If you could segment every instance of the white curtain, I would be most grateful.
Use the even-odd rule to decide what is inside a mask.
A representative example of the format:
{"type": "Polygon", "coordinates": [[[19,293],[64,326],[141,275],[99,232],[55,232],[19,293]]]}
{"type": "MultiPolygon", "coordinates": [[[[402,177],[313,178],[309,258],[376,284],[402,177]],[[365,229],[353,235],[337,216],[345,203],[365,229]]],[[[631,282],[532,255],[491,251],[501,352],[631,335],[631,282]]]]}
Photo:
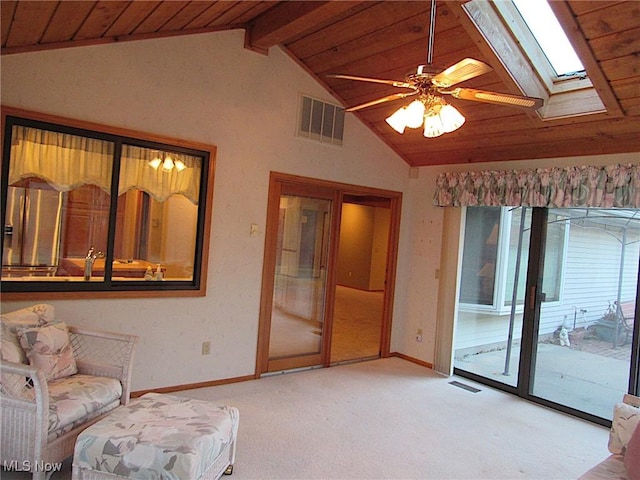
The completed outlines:
{"type": "MultiPolygon", "coordinates": [[[[32,177],[41,178],[58,191],[65,192],[86,184],[94,185],[109,193],[111,189],[111,179],[115,146],[113,142],[74,135],[49,131],[23,126],[13,126],[9,173],[9,185],[13,185],[22,179],[32,177]]],[[[133,188],[147,192],[154,199],[161,202],[176,194],[182,194],[194,204],[198,205],[202,162],[200,157],[128,145],[123,144],[118,189],[118,196],[133,188]],[[161,167],[153,168],[149,163],[153,158],[170,154],[174,161],[179,160],[187,168],[166,170],[161,167]]]]}
{"type": "Polygon", "coordinates": [[[184,154],[154,150],[130,145],[123,145],[119,179],[119,196],[132,188],[146,191],[151,197],[160,202],[167,200],[171,195],[182,194],[194,204],[198,205],[201,171],[201,158],[184,154]],[[148,163],[157,158],[161,158],[168,154],[175,162],[180,161],[187,167],[180,171],[176,168],[166,171],[161,166],[155,169],[148,163]]]}
{"type": "Polygon", "coordinates": [[[21,126],[13,126],[12,135],[12,142],[8,184],[12,185],[25,178],[36,177],[44,180],[58,191],[65,192],[85,184],[95,185],[105,191],[110,193],[114,146],[112,142],[21,126]]]}

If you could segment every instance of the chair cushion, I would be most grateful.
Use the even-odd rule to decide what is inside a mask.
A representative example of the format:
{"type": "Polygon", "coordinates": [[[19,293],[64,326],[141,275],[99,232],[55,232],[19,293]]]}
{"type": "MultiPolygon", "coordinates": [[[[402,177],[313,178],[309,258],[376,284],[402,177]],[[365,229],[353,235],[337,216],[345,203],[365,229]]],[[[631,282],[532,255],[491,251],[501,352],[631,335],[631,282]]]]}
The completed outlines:
{"type": "Polygon", "coordinates": [[[56,437],[96,416],[117,406],[122,395],[122,386],[118,380],[106,377],[98,377],[81,374],[77,374],[67,377],[59,378],[48,383],[49,391],[49,437],[56,437]]]}
{"type": "Polygon", "coordinates": [[[47,381],[77,373],[77,368],[69,336],[67,325],[63,322],[37,327],[18,329],[18,337],[31,365],[43,371],[47,381]]]}

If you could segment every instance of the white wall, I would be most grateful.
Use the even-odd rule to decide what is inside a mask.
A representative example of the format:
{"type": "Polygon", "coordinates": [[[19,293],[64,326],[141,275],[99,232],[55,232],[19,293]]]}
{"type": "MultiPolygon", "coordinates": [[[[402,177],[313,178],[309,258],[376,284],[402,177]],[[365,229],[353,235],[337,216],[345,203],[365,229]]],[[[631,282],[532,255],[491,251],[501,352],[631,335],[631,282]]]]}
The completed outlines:
{"type": "MultiPolygon", "coordinates": [[[[133,333],[140,337],[133,377],[133,390],[186,384],[254,374],[269,171],[273,171],[406,192],[409,167],[352,115],[347,115],[343,148],[321,144],[294,137],[300,92],[329,101],[335,101],[283,52],[274,47],[267,56],[243,49],[243,32],[236,31],[2,56],[2,104],[216,145],[217,152],[207,296],[202,298],[53,301],[58,317],[72,324],[133,333]],[[201,356],[201,341],[211,340],[211,356],[201,356]],[[258,223],[261,234],[253,239],[248,235],[251,223],[258,223]]],[[[9,311],[33,302],[3,302],[2,311],[9,311]]],[[[403,282],[399,281],[397,303],[407,303],[403,282]]],[[[407,248],[401,245],[401,263],[406,264],[407,248]]],[[[408,236],[405,226],[401,237],[408,236]]]]}

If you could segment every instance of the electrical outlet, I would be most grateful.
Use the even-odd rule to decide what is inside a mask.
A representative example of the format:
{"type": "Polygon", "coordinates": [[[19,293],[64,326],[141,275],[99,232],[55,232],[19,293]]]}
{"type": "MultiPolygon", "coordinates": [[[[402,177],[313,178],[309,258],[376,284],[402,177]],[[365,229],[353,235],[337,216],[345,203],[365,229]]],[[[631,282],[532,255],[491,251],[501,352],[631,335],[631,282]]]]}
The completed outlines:
{"type": "Polygon", "coordinates": [[[202,355],[209,355],[210,353],[211,342],[210,341],[206,341],[202,343],[202,355]]]}
{"type": "Polygon", "coordinates": [[[416,341],[418,342],[422,342],[423,338],[423,329],[419,328],[421,329],[417,329],[416,337],[416,341]]]}

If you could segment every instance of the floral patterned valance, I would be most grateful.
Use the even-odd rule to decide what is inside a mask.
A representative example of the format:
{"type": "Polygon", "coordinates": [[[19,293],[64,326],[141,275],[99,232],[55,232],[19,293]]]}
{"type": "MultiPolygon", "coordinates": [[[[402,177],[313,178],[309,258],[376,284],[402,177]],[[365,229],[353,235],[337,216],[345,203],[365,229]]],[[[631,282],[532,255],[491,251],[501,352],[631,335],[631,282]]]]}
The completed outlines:
{"type": "Polygon", "coordinates": [[[439,206],[517,206],[565,208],[576,207],[620,208],[640,208],[640,165],[636,164],[621,165],[542,168],[529,170],[460,172],[443,173],[438,176],[433,203],[439,206]]]}

